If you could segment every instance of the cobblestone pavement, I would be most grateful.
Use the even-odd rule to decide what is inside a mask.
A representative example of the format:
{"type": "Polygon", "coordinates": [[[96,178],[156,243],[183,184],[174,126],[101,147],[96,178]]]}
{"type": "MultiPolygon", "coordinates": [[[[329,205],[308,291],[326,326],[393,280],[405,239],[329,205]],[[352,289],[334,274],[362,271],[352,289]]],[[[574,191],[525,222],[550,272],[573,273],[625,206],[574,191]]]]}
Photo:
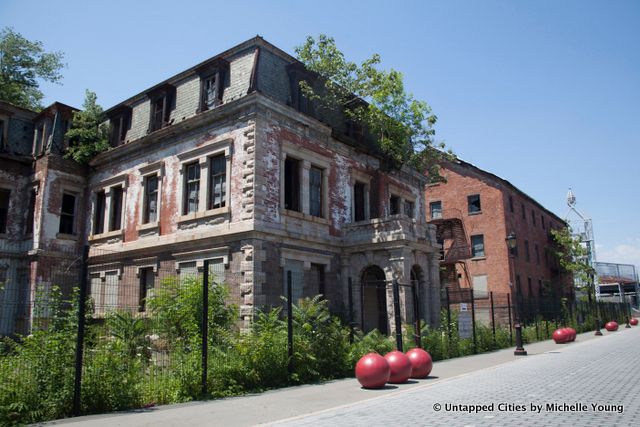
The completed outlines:
{"type": "Polygon", "coordinates": [[[514,425],[537,426],[624,426],[639,425],[640,407],[640,370],[637,365],[640,348],[640,330],[633,329],[619,332],[584,342],[558,346],[552,351],[450,379],[350,405],[331,409],[306,416],[294,418],[271,424],[278,426],[334,426],[338,425],[359,426],[397,425],[462,426],[503,426],[514,425]],[[484,405],[481,409],[473,405],[484,405]]]}

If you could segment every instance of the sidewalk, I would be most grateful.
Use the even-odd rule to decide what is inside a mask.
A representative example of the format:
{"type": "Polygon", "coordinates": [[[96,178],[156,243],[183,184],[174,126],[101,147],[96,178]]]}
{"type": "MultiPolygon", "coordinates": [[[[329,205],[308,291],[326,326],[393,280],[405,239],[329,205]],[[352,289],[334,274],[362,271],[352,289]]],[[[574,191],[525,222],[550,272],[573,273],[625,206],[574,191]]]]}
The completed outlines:
{"type": "MultiPolygon", "coordinates": [[[[435,362],[430,378],[423,380],[412,380],[406,384],[388,386],[380,390],[363,390],[355,379],[347,379],[332,381],[317,385],[306,385],[286,388],[257,394],[211,401],[162,406],[145,410],[87,416],[50,422],[44,425],[70,425],[79,423],[84,426],[185,426],[215,425],[224,426],[249,426],[259,424],[265,424],[318,412],[352,405],[361,402],[402,393],[420,388],[425,388],[470,373],[505,364],[519,363],[545,353],[568,347],[579,346],[594,339],[605,340],[612,334],[603,330],[604,337],[595,337],[593,331],[578,335],[576,342],[564,345],[556,345],[552,340],[526,345],[528,356],[524,357],[513,356],[513,348],[478,355],[435,362]]],[[[634,333],[621,325],[621,329],[613,334],[634,333]]]]}

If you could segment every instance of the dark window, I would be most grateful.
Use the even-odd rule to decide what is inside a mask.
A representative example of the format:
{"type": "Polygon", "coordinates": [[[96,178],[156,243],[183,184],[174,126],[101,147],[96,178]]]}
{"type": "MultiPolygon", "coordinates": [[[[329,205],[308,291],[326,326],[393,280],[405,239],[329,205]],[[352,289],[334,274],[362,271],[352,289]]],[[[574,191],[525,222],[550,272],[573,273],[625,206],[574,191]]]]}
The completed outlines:
{"type": "Polygon", "coordinates": [[[531,277],[528,277],[528,294],[529,296],[533,296],[532,279],[531,277]]]}
{"type": "Polygon", "coordinates": [[[154,288],[155,274],[152,267],[145,268],[141,268],[139,272],[140,284],[139,307],[139,311],[142,312],[146,311],[146,300],[149,295],[149,291],[154,288]]]}
{"type": "Polygon", "coordinates": [[[7,147],[6,146],[5,130],[6,128],[5,122],[4,120],[0,120],[0,150],[5,151],[7,147]]]}
{"type": "Polygon", "coordinates": [[[536,219],[534,210],[532,210],[531,213],[532,222],[535,227],[536,224],[536,219]]]}
{"type": "Polygon", "coordinates": [[[300,164],[299,160],[287,157],[285,161],[285,181],[284,185],[285,197],[285,209],[301,212],[300,199],[300,164]]]}
{"type": "Polygon", "coordinates": [[[30,192],[29,203],[26,221],[25,228],[25,234],[32,234],[34,226],[35,208],[36,194],[36,190],[32,189],[30,192]]]}
{"type": "Polygon", "coordinates": [[[546,230],[545,221],[544,215],[543,217],[541,214],[541,218],[542,228],[544,230],[546,230]]]}
{"type": "Polygon", "coordinates": [[[183,214],[198,212],[200,187],[200,166],[198,162],[185,165],[185,174],[186,178],[184,191],[185,191],[184,199],[183,214]]]}
{"type": "Polygon", "coordinates": [[[514,211],[514,207],[513,198],[511,195],[508,197],[509,205],[509,209],[512,214],[514,211]]]}
{"type": "Polygon", "coordinates": [[[475,236],[471,236],[471,241],[472,257],[483,257],[485,256],[484,245],[484,236],[482,235],[473,235],[475,236]]]}
{"type": "Polygon", "coordinates": [[[111,187],[110,208],[109,231],[113,231],[120,230],[122,225],[122,218],[123,196],[123,187],[111,187]]]}
{"type": "Polygon", "coordinates": [[[345,135],[354,139],[358,141],[362,140],[364,135],[363,126],[359,123],[353,120],[347,120],[345,124],[345,135]]]}
{"type": "Polygon", "coordinates": [[[72,194],[64,193],[63,192],[60,218],[59,233],[66,234],[74,234],[75,232],[74,228],[76,208],[76,196],[72,194]]]}
{"type": "Polygon", "coordinates": [[[325,266],[321,264],[317,264],[311,263],[311,271],[313,275],[312,280],[316,281],[317,289],[312,289],[312,293],[321,295],[326,298],[325,273],[325,266]]]}
{"type": "Polygon", "coordinates": [[[158,186],[159,180],[157,175],[153,175],[146,177],[145,182],[144,207],[143,216],[143,223],[152,223],[157,221],[158,215],[158,186]]]}
{"type": "Polygon", "coordinates": [[[169,124],[170,114],[175,91],[175,87],[168,85],[164,85],[150,94],[149,96],[151,104],[149,133],[161,129],[169,124]]]}
{"type": "Polygon", "coordinates": [[[481,212],[481,208],[480,195],[472,195],[468,196],[468,213],[471,214],[479,213],[481,212]]]}
{"type": "Polygon", "coordinates": [[[99,191],[101,192],[96,193],[96,202],[94,216],[94,229],[93,234],[100,234],[104,232],[104,223],[106,200],[106,196],[104,191],[99,191]]]}
{"type": "Polygon", "coordinates": [[[522,215],[522,219],[526,220],[526,213],[524,204],[521,204],[522,215]]]}
{"type": "Polygon", "coordinates": [[[116,115],[115,115],[110,118],[110,145],[113,147],[119,146],[125,142],[127,132],[130,127],[131,111],[130,110],[122,111],[116,115]]]}
{"type": "Polygon", "coordinates": [[[530,261],[530,253],[529,244],[528,240],[525,240],[524,244],[525,248],[525,259],[526,261],[530,261]]]}
{"type": "MultiPolygon", "coordinates": [[[[516,289],[517,295],[522,296],[521,282],[520,277],[519,275],[516,275],[516,289]]],[[[518,302],[514,302],[517,304],[518,304],[518,302]]]]}
{"type": "Polygon", "coordinates": [[[354,221],[362,221],[366,219],[365,198],[365,193],[366,189],[365,184],[357,181],[354,185],[354,221]]]}
{"type": "Polygon", "coordinates": [[[392,195],[390,198],[390,215],[396,215],[400,213],[400,199],[398,196],[392,195]]]}
{"type": "Polygon", "coordinates": [[[323,173],[322,169],[315,167],[311,167],[309,173],[309,201],[310,215],[318,217],[323,217],[322,206],[322,179],[323,173]]]}
{"type": "Polygon", "coordinates": [[[211,209],[225,207],[226,203],[226,156],[223,154],[210,158],[209,192],[209,204],[208,209],[211,209]]]}
{"type": "Polygon", "coordinates": [[[538,244],[535,244],[534,248],[536,260],[536,262],[539,266],[540,262],[540,257],[539,248],[538,244]]]}
{"type": "Polygon", "coordinates": [[[7,219],[9,204],[10,194],[10,190],[4,189],[0,189],[0,233],[6,233],[7,227],[7,219]]]}
{"type": "Polygon", "coordinates": [[[414,202],[406,200],[404,204],[404,213],[410,218],[414,218],[414,202]]]}
{"type": "Polygon", "coordinates": [[[432,220],[437,219],[441,219],[442,217],[442,202],[440,201],[430,202],[430,212],[431,218],[432,220]]]}

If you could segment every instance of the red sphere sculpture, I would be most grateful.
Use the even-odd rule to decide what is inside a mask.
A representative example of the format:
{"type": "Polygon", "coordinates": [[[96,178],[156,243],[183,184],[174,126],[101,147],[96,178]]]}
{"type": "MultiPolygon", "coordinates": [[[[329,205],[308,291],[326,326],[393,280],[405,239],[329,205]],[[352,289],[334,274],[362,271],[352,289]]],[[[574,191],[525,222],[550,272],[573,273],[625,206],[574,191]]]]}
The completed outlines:
{"type": "Polygon", "coordinates": [[[412,365],[410,360],[404,353],[396,350],[386,353],[385,358],[389,365],[391,373],[388,382],[397,384],[406,382],[411,375],[412,369],[412,365]]]}
{"type": "Polygon", "coordinates": [[[412,378],[427,378],[431,371],[433,366],[433,362],[430,354],[426,351],[420,348],[413,348],[406,353],[406,355],[409,359],[411,363],[412,368],[411,375],[412,378]]]}
{"type": "Polygon", "coordinates": [[[613,321],[612,321],[605,323],[605,329],[610,332],[617,331],[618,327],[618,326],[617,322],[613,321]]]}
{"type": "Polygon", "coordinates": [[[553,332],[552,337],[556,344],[565,343],[567,340],[567,332],[564,327],[553,332]]]}
{"type": "Polygon", "coordinates": [[[629,325],[637,326],[638,324],[638,319],[636,318],[632,318],[633,319],[630,319],[629,323],[631,324],[629,325]]]}
{"type": "Polygon", "coordinates": [[[569,343],[575,341],[577,334],[576,330],[572,328],[568,328],[570,333],[569,343]]]}
{"type": "Polygon", "coordinates": [[[363,388],[372,388],[370,389],[382,388],[388,382],[390,375],[390,366],[386,359],[382,356],[376,353],[368,353],[359,359],[355,368],[355,374],[357,379],[363,388]]]}

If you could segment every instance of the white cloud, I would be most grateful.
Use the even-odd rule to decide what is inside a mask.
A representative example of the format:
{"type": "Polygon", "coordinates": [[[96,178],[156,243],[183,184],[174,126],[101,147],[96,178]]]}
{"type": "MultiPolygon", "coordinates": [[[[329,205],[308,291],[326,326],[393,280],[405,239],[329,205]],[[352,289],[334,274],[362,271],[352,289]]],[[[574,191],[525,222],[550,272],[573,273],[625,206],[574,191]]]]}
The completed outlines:
{"type": "Polygon", "coordinates": [[[637,238],[626,243],[617,245],[612,248],[605,246],[596,245],[596,253],[597,261],[624,264],[633,264],[640,268],[640,238],[637,238]]]}

